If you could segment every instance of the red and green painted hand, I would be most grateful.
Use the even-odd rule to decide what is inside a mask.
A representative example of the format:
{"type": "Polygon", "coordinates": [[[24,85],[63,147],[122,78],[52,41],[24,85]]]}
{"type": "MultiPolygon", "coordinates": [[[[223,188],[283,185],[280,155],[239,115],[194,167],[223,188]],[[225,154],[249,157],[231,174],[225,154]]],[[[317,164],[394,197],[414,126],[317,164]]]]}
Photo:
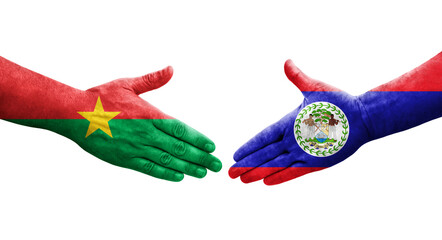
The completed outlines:
{"type": "Polygon", "coordinates": [[[84,91],[73,88],[19,66],[5,59],[0,57],[0,118],[15,123],[49,130],[55,132],[72,140],[89,153],[109,163],[141,172],[157,178],[173,181],[180,181],[184,178],[184,174],[199,178],[203,178],[207,173],[207,169],[216,172],[220,171],[222,167],[221,161],[209,153],[215,151],[215,145],[210,139],[183,123],[165,114],[138,96],[143,93],[161,87],[171,79],[173,72],[171,67],[140,77],[119,79],[84,91]]]}

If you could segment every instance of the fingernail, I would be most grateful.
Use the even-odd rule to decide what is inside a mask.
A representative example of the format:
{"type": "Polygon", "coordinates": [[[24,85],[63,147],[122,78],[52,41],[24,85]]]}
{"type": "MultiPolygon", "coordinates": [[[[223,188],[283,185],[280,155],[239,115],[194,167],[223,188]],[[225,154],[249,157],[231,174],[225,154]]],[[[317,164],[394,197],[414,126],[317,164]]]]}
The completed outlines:
{"type": "Polygon", "coordinates": [[[215,149],[215,145],[211,143],[209,143],[205,144],[205,147],[204,147],[206,151],[211,152],[213,152],[215,149]]]}
{"type": "Polygon", "coordinates": [[[210,168],[212,170],[216,172],[220,171],[222,167],[222,166],[221,162],[217,161],[215,161],[211,163],[210,168]]]}
{"type": "Polygon", "coordinates": [[[207,172],[206,170],[202,168],[198,168],[196,171],[196,173],[197,177],[202,178],[206,176],[207,172]]]}
{"type": "Polygon", "coordinates": [[[175,173],[174,177],[176,181],[180,181],[183,180],[184,176],[182,173],[177,173],[179,172],[175,173]]]}

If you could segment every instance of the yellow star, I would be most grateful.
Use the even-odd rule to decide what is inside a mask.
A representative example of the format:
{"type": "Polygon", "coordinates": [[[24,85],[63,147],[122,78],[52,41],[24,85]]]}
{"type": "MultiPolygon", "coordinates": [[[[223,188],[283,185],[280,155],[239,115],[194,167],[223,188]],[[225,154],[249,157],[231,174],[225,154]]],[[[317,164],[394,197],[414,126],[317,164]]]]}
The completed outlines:
{"type": "Polygon", "coordinates": [[[95,108],[93,112],[77,112],[90,122],[90,124],[85,138],[88,138],[87,137],[98,129],[100,129],[111,137],[112,137],[112,135],[108,122],[120,113],[121,112],[106,112],[104,111],[100,97],[99,96],[95,107],[95,108]]]}

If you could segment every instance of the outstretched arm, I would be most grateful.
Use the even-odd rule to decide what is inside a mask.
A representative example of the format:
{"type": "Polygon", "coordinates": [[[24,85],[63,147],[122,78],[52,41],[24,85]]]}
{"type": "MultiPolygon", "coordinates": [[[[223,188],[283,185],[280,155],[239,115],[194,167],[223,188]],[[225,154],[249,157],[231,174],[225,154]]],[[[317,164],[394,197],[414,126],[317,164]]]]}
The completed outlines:
{"type": "Polygon", "coordinates": [[[285,71],[287,76],[302,92],[305,98],[300,106],[279,121],[265,129],[237,150],[234,156],[235,164],[229,169],[229,175],[233,178],[240,177],[243,182],[247,183],[264,179],[264,183],[270,185],[282,183],[312,172],[330,167],[346,159],[365,143],[378,138],[416,126],[425,122],[442,116],[442,53],[439,54],[421,66],[391,82],[377,88],[358,97],[352,96],[334,87],[309,77],[302,72],[289,59],[285,65],[285,71]],[[305,126],[304,121],[310,114],[314,114],[316,123],[324,125],[322,129],[316,129],[313,133],[305,126]],[[327,124],[330,114],[334,114],[339,122],[335,127],[337,136],[327,131],[331,129],[327,124]]]}
{"type": "Polygon", "coordinates": [[[185,174],[201,178],[207,174],[206,168],[218,172],[222,166],[220,161],[210,153],[215,150],[215,145],[210,139],[183,123],[165,114],[138,96],[143,93],[161,87],[171,79],[173,72],[171,67],[141,77],[120,79],[84,91],[73,88],[24,68],[0,57],[0,119],[24,125],[50,130],[69,138],[93,155],[112,164],[136,170],[155,177],[172,181],[181,181],[185,174]]]}
{"type": "Polygon", "coordinates": [[[442,116],[442,52],[415,69],[389,82],[367,92],[358,97],[363,104],[365,117],[370,128],[371,139],[376,139],[417,126],[428,121],[438,118],[442,116]]]}

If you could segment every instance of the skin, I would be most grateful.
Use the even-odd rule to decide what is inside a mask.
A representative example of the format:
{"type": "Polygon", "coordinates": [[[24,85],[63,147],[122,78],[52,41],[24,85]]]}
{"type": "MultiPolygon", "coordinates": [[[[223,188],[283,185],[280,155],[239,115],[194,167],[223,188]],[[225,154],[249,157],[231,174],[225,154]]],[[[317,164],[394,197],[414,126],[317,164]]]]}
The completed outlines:
{"type": "MultiPolygon", "coordinates": [[[[222,167],[221,161],[211,154],[215,149],[215,144],[207,137],[179,120],[173,119],[125,120],[130,127],[115,124],[114,132],[125,131],[121,136],[138,136],[134,138],[123,138],[115,140],[119,148],[115,149],[110,145],[106,148],[92,148],[101,150],[97,152],[92,152],[90,146],[81,144],[83,140],[76,142],[86,150],[99,158],[115,165],[131,169],[150,175],[154,177],[171,181],[181,181],[185,175],[202,178],[207,174],[207,169],[216,172],[220,171],[222,167]],[[113,153],[108,157],[108,151],[118,153],[115,157],[113,153]],[[132,121],[137,122],[132,125],[132,121]]],[[[149,118],[153,115],[165,115],[139,97],[138,94],[165,84],[172,77],[172,68],[170,67],[151,74],[144,78],[122,79],[87,90],[96,95],[105,96],[109,94],[113,95],[117,92],[123,91],[120,105],[123,110],[126,104],[139,105],[139,112],[147,112],[142,118],[149,118]]],[[[104,135],[102,141],[108,141],[108,137],[104,135]]]]}
{"type": "Polygon", "coordinates": [[[312,172],[321,170],[334,165],[346,159],[365,143],[369,141],[369,132],[365,125],[358,103],[357,97],[352,96],[320,81],[314,80],[303,73],[295,66],[291,60],[288,60],[285,65],[285,70],[287,77],[302,91],[306,86],[317,91],[303,91],[305,99],[300,106],[277,122],[269,126],[246,143],[237,150],[234,155],[235,164],[230,168],[229,173],[231,178],[240,178],[242,182],[247,183],[263,180],[266,185],[273,185],[282,183],[312,172]],[[345,144],[345,151],[339,151],[334,155],[324,158],[314,157],[304,152],[298,145],[294,137],[294,123],[299,112],[306,106],[312,103],[321,101],[329,102],[337,104],[346,114],[349,119],[351,130],[349,139],[353,139],[345,144]],[[327,93],[322,92],[323,89],[328,89],[327,93]],[[263,172],[263,168],[269,169],[263,172]],[[355,133],[358,137],[353,137],[355,133]]]}
{"type": "Polygon", "coordinates": [[[339,122],[339,120],[334,119],[334,115],[332,114],[330,117],[329,124],[330,126],[334,126],[338,124],[339,122]]]}
{"type": "Polygon", "coordinates": [[[207,169],[216,172],[220,171],[222,167],[221,161],[211,154],[215,149],[215,144],[207,137],[184,123],[165,114],[137,95],[161,87],[171,79],[173,72],[171,67],[140,77],[119,79],[84,91],[75,89],[16,65],[2,58],[2,67],[11,71],[0,74],[0,86],[17,86],[17,82],[35,87],[26,94],[22,94],[18,97],[13,95],[16,91],[0,91],[0,96],[5,104],[0,104],[0,118],[18,124],[50,130],[70,139],[75,142],[87,152],[102,160],[114,165],[134,170],[161,179],[177,182],[182,180],[185,175],[201,178],[207,175],[207,169]],[[78,115],[78,119],[39,119],[35,116],[28,120],[23,117],[14,117],[14,110],[25,104],[33,109],[49,113],[66,109],[73,109],[84,106],[74,112],[92,112],[99,96],[103,102],[104,112],[122,111],[115,119],[111,119],[108,123],[113,137],[99,129],[85,138],[90,121],[78,115]],[[64,101],[53,108],[54,104],[43,104],[39,105],[27,98],[32,95],[47,97],[49,101],[59,102],[64,101]],[[57,99],[51,98],[51,92],[57,92],[63,98],[57,99]],[[123,110],[130,109],[130,116],[123,110]]]}
{"type": "Polygon", "coordinates": [[[311,78],[306,75],[295,66],[291,60],[287,61],[284,68],[288,79],[302,91],[304,99],[300,106],[277,122],[268,127],[251,139],[236,151],[234,155],[235,164],[229,169],[229,175],[233,178],[239,177],[245,183],[263,180],[265,184],[272,185],[279,184],[297,178],[306,174],[328,168],[348,158],[364,144],[370,141],[417,126],[431,120],[442,117],[442,53],[440,53],[416,68],[389,82],[358,96],[352,96],[332,86],[311,78]],[[332,155],[324,157],[312,156],[303,151],[296,141],[294,135],[294,123],[299,112],[308,105],[316,102],[329,102],[339,107],[347,117],[349,126],[348,139],[341,149],[332,155]],[[394,109],[390,106],[406,106],[408,110],[404,111],[399,107],[394,109]],[[374,119],[384,124],[375,124],[374,119]],[[410,112],[414,113],[412,118],[408,117],[410,112]]]}
{"type": "Polygon", "coordinates": [[[314,126],[314,119],[311,117],[314,117],[310,114],[308,119],[303,120],[303,124],[304,123],[309,126],[314,126]]]}

